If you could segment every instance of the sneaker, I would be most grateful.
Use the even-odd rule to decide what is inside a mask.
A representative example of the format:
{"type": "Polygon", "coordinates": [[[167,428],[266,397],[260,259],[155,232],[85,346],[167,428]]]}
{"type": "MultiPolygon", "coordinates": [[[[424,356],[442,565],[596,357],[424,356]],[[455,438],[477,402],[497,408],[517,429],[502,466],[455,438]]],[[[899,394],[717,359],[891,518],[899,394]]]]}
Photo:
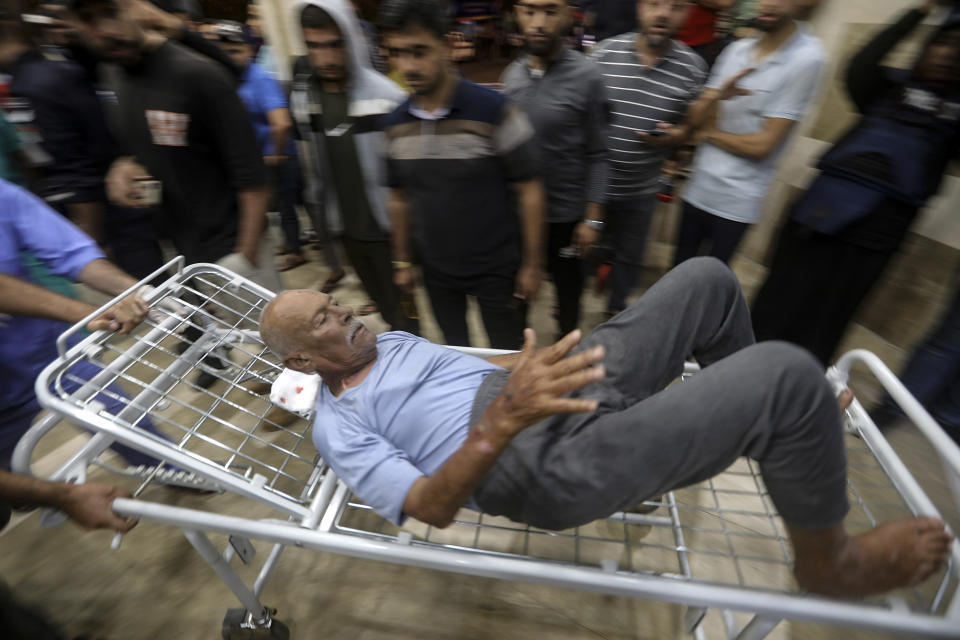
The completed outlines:
{"type": "Polygon", "coordinates": [[[654,512],[662,506],[666,506],[663,504],[663,496],[659,496],[654,499],[652,498],[642,503],[635,505],[624,510],[629,513],[633,513],[647,515],[654,512]]]}
{"type": "Polygon", "coordinates": [[[233,364],[229,356],[229,351],[230,347],[226,345],[220,345],[211,351],[208,355],[204,357],[200,364],[200,372],[196,380],[197,385],[204,389],[208,389],[218,381],[223,379],[228,374],[232,368],[233,364]]]}

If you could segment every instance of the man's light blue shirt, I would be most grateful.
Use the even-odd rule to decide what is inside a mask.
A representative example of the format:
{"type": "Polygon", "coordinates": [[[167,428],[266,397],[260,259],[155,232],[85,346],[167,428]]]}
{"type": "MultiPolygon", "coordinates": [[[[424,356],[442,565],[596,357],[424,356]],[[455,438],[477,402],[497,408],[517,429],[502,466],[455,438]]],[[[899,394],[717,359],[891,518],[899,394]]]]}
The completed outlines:
{"type": "MultiPolygon", "coordinates": [[[[757,133],[763,130],[767,119],[774,118],[800,121],[818,94],[826,61],[826,53],[820,40],[813,35],[806,23],[798,23],[798,30],[781,48],[757,65],[756,58],[757,38],[739,40],[726,48],[717,61],[706,88],[719,89],[733,76],[746,68],[757,67],[738,84],[752,93],[722,102],[719,107],[717,127],[720,131],[741,135],[757,133]]],[[[753,224],[761,217],[765,198],[786,145],[786,139],[772,154],[758,161],[735,155],[708,143],[700,144],[695,158],[690,183],[683,199],[700,209],[731,221],[753,224]]]]}
{"type": "Polygon", "coordinates": [[[363,501],[393,523],[400,524],[406,519],[401,506],[416,479],[434,474],[466,440],[470,429],[470,414],[478,389],[489,373],[500,368],[484,360],[438,345],[404,332],[388,332],[377,337],[377,361],[361,384],[335,397],[325,384],[321,385],[314,422],[313,441],[318,451],[333,470],[363,501]]]}

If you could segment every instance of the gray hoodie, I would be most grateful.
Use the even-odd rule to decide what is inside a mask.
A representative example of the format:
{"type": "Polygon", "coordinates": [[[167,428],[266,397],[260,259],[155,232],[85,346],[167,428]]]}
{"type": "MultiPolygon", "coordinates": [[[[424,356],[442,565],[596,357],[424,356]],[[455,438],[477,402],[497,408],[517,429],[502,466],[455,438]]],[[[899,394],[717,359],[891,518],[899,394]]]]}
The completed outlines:
{"type": "MultiPolygon", "coordinates": [[[[348,116],[352,119],[383,116],[390,113],[406,98],[406,94],[392,81],[372,68],[367,43],[352,6],[344,0],[308,0],[295,5],[294,24],[299,25],[300,14],[306,5],[313,5],[325,10],[338,24],[347,46],[349,75],[346,91],[348,102],[348,116]]],[[[324,133],[312,131],[311,116],[322,113],[318,86],[311,73],[296,73],[293,79],[290,105],[293,116],[302,138],[310,143],[310,164],[306,172],[308,176],[307,197],[322,206],[330,229],[335,232],[342,231],[343,226],[330,168],[324,133]]],[[[385,139],[381,131],[372,131],[354,134],[360,167],[363,174],[369,206],[375,219],[385,232],[390,228],[386,202],[387,193],[385,139]]],[[[302,33],[298,26],[294,31],[302,40],[302,33]]]]}

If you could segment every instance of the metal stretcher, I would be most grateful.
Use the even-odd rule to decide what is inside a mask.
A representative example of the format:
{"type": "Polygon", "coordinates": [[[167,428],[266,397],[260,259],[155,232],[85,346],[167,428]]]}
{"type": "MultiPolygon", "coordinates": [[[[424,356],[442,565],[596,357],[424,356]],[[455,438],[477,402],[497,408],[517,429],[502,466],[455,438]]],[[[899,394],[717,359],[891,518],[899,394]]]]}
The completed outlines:
{"type": "MultiPolygon", "coordinates": [[[[267,519],[218,512],[219,495],[208,497],[209,510],[188,509],[140,500],[116,499],[113,510],[123,516],[177,527],[239,599],[242,609],[229,609],[223,623],[223,638],[287,638],[288,630],[259,599],[286,546],[471,575],[541,584],[685,605],[684,628],[697,639],[707,637],[702,622],[710,609],[728,638],[763,639],[784,619],[894,633],[913,638],[959,638],[960,630],[960,547],[955,541],[949,567],[920,586],[868,601],[838,601],[799,593],[791,574],[791,548],[754,462],[744,459],[708,482],[668,494],[639,510],[567,531],[546,531],[462,509],[452,527],[440,530],[413,522],[398,530],[353,496],[318,456],[310,438],[311,424],[269,404],[269,385],[281,371],[281,364],[264,346],[257,331],[260,312],[274,294],[213,264],[185,266],[180,259],[167,266],[176,273],[149,295],[150,317],[128,337],[100,331],[66,347],[87,322],[81,322],[59,339],[60,357],[41,374],[35,389],[48,414],[23,437],[14,456],[14,469],[28,473],[34,447],[61,418],[95,433],[51,478],[83,483],[88,469],[114,440],[166,461],[166,472],[194,472],[220,491],[242,496],[269,510],[267,519]],[[273,544],[252,587],[244,583],[230,562],[253,560],[253,539],[273,544]],[[70,394],[63,389],[74,365],[82,360],[97,364],[102,371],[70,394]],[[123,411],[109,415],[97,397],[109,387],[124,389],[123,411]],[[212,533],[229,535],[229,545],[222,551],[207,536],[212,533]],[[171,438],[167,441],[143,429],[148,419],[171,438]],[[198,384],[201,372],[214,384],[198,384]]],[[[856,400],[848,412],[850,527],[855,532],[910,514],[939,515],[935,507],[856,400]]],[[[844,385],[854,362],[866,364],[939,453],[955,499],[960,505],[960,450],[874,355],[863,351],[847,354],[829,374],[836,385],[844,385]]]]}

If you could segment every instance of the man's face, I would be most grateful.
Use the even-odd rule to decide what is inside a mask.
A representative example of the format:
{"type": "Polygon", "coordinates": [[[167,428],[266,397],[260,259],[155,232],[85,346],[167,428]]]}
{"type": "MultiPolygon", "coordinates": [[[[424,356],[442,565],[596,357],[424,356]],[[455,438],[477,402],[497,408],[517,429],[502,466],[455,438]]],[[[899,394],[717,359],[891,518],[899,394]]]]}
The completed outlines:
{"type": "Polygon", "coordinates": [[[90,50],[103,61],[125,65],[133,64],[140,58],[143,45],[144,34],[136,22],[125,16],[126,1],[104,0],[85,4],[72,14],[74,18],[73,22],[80,38],[90,50]]]}
{"type": "Polygon", "coordinates": [[[802,3],[798,0],[760,0],[758,7],[758,16],[755,20],[754,24],[757,29],[766,32],[772,32],[777,31],[788,23],[794,18],[802,3]]]}
{"type": "Polygon", "coordinates": [[[941,34],[932,42],[928,46],[924,52],[917,67],[917,72],[921,79],[933,85],[940,87],[955,87],[960,85],[960,28],[947,31],[941,34]]]}
{"type": "Polygon", "coordinates": [[[330,82],[341,82],[347,78],[347,54],[346,43],[339,29],[332,27],[319,29],[302,29],[309,60],[315,72],[322,80],[330,82]]]}
{"type": "Polygon", "coordinates": [[[271,310],[269,322],[284,333],[294,348],[283,361],[285,365],[298,371],[337,375],[345,375],[355,372],[376,358],[376,335],[369,331],[353,313],[352,308],[341,306],[329,295],[313,291],[303,290],[283,293],[271,310]]]}
{"type": "Polygon", "coordinates": [[[640,26],[640,32],[650,47],[657,48],[661,47],[669,41],[681,27],[686,19],[691,4],[688,0],[639,0],[638,7],[638,15],[640,26]]]}
{"type": "Polygon", "coordinates": [[[440,89],[447,74],[450,57],[450,51],[448,43],[425,28],[415,27],[407,30],[388,34],[385,40],[391,61],[417,95],[424,96],[432,95],[440,89]]]}
{"type": "Polygon", "coordinates": [[[246,69],[250,62],[252,55],[251,47],[248,44],[228,42],[220,42],[219,45],[223,51],[227,54],[236,66],[241,69],[246,69]]]}
{"type": "Polygon", "coordinates": [[[566,0],[523,0],[516,6],[516,12],[518,23],[526,41],[527,50],[534,56],[542,57],[547,56],[558,50],[571,25],[571,13],[566,0]]]}

